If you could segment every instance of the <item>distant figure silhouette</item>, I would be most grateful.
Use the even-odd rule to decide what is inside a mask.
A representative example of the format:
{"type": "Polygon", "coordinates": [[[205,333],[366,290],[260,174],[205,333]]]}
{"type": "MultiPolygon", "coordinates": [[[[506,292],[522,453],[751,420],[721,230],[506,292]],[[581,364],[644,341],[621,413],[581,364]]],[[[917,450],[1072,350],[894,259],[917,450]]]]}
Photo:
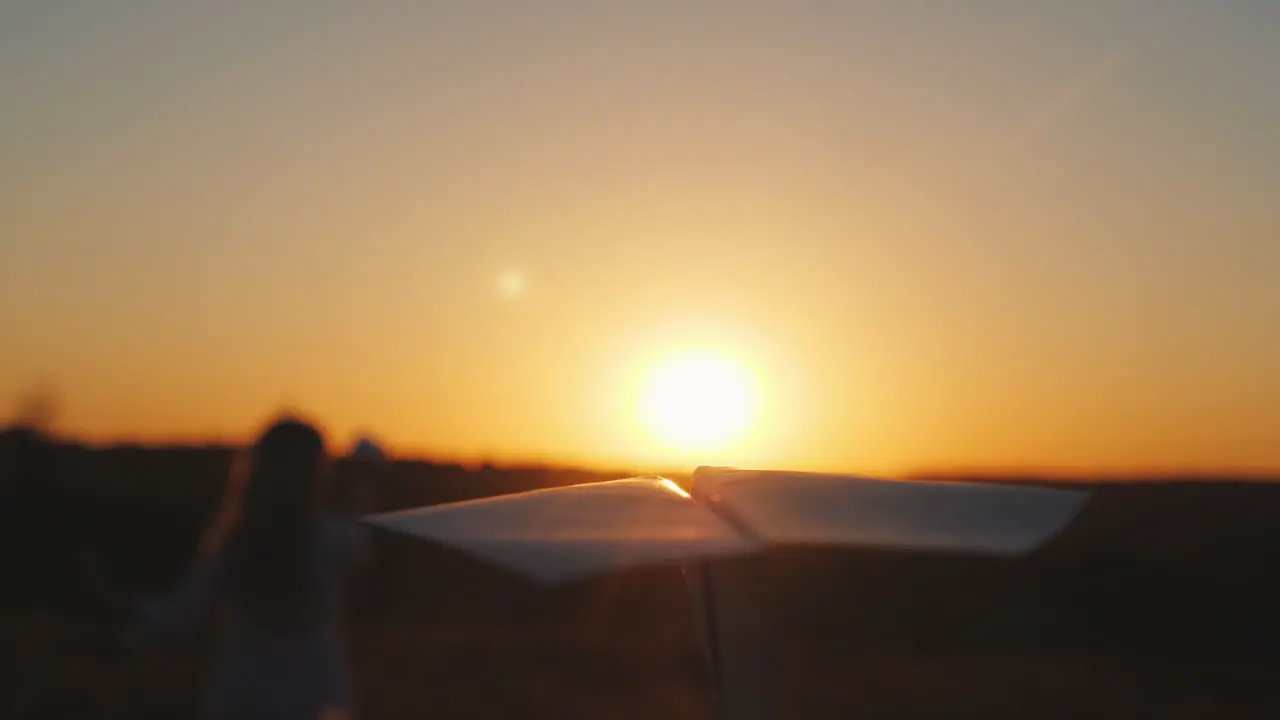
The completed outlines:
{"type": "Polygon", "coordinates": [[[367,553],[367,538],[355,522],[322,511],[320,486],[331,477],[322,435],[314,426],[287,418],[269,426],[247,457],[234,466],[221,508],[201,541],[199,553],[179,587],[170,596],[138,604],[136,622],[124,637],[129,644],[186,633],[221,600],[227,601],[230,612],[207,689],[205,716],[208,720],[243,719],[313,720],[350,717],[353,701],[339,624],[344,582],[353,564],[367,553]]]}

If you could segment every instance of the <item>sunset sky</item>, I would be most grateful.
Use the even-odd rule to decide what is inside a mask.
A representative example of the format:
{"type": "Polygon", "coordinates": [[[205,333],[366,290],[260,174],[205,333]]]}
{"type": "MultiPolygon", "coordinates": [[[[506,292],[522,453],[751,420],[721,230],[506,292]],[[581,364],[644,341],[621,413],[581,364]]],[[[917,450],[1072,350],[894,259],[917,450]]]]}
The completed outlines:
{"type": "Polygon", "coordinates": [[[58,389],[58,430],[98,440],[243,438],[280,405],[298,406],[323,421],[338,444],[368,427],[399,451],[460,458],[645,466],[716,464],[894,473],[930,468],[1040,468],[1062,470],[1280,470],[1280,3],[1269,0],[1032,1],[494,0],[421,1],[229,0],[209,3],[21,0],[0,4],[0,411],[41,383],[58,389]],[[645,381],[654,365],[686,351],[715,353],[754,377],[755,426],[723,448],[669,446],[645,424],[645,381]]]}

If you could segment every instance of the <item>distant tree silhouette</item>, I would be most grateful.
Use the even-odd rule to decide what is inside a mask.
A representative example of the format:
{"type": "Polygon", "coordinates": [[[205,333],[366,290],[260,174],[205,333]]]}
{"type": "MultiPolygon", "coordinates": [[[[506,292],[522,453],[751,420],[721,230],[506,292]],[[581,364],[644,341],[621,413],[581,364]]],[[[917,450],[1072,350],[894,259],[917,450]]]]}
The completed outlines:
{"type": "Polygon", "coordinates": [[[75,600],[75,565],[91,541],[93,512],[87,509],[83,491],[92,486],[93,466],[91,455],[80,448],[61,444],[47,432],[55,405],[50,394],[38,393],[22,405],[13,425],[0,432],[0,566],[6,567],[7,581],[13,582],[0,593],[0,598],[41,598],[43,602],[62,603],[75,600]]]}
{"type": "Polygon", "coordinates": [[[56,391],[48,385],[40,385],[30,389],[19,398],[13,417],[9,423],[10,427],[41,435],[51,433],[60,409],[60,404],[56,391]]]}

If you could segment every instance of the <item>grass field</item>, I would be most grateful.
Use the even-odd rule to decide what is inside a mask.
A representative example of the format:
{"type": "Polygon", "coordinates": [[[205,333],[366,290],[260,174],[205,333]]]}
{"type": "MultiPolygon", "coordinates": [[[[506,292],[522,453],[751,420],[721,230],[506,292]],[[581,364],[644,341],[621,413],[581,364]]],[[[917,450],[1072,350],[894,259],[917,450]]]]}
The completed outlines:
{"type": "MultiPolygon", "coordinates": [[[[1093,505],[1051,547],[1020,563],[867,553],[778,552],[763,560],[776,629],[773,657],[784,718],[1082,717],[1269,718],[1280,714],[1280,626],[1273,608],[1280,607],[1280,485],[1263,482],[1143,483],[1099,484],[1093,505]]],[[[678,570],[628,571],[552,591],[540,590],[452,551],[379,534],[378,561],[356,580],[348,631],[360,702],[365,718],[711,718],[702,661],[678,570]]],[[[5,449],[4,547],[8,575],[0,615],[7,665],[0,674],[0,716],[8,718],[193,718],[209,648],[208,635],[123,658],[105,651],[103,625],[81,606],[65,580],[67,548],[91,546],[107,554],[123,582],[137,591],[163,588],[181,572],[225,471],[225,454],[216,449],[87,451],[60,447],[33,462],[5,449]]],[[[384,507],[430,503],[593,479],[589,474],[541,470],[476,472],[422,463],[401,463],[383,485],[384,507]]]]}

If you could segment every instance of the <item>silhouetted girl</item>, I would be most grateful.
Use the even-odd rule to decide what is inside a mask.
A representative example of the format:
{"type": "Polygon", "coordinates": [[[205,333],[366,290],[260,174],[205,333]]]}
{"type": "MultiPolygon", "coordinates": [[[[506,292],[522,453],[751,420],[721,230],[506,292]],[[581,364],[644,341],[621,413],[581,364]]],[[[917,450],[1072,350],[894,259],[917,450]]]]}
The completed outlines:
{"type": "Polygon", "coordinates": [[[132,642],[186,632],[222,599],[230,612],[210,678],[205,709],[207,718],[305,720],[345,716],[352,711],[351,691],[339,623],[344,583],[353,561],[365,553],[366,539],[355,522],[322,512],[320,485],[330,477],[321,432],[304,422],[288,419],[275,423],[259,438],[250,455],[234,467],[222,506],[201,542],[199,555],[171,596],[140,605],[138,622],[130,634],[132,642]]]}

